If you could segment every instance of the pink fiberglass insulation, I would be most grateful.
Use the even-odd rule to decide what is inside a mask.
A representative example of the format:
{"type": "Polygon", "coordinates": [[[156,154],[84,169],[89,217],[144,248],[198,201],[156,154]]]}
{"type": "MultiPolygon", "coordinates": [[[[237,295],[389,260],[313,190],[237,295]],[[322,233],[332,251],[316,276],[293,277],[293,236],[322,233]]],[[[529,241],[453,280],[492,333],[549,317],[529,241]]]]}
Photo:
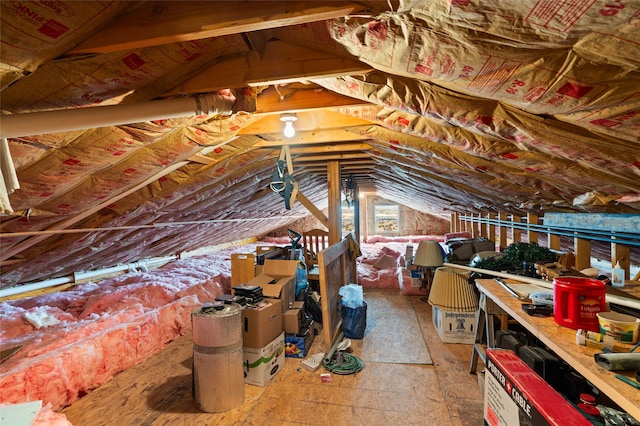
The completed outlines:
{"type": "Polygon", "coordinates": [[[364,255],[359,258],[357,263],[358,283],[364,288],[399,288],[398,275],[397,277],[398,262],[401,257],[400,253],[386,246],[378,247],[375,251],[371,249],[371,245],[365,244],[361,249],[364,255]],[[395,264],[389,267],[380,269],[375,264],[383,257],[390,259],[395,260],[395,264]]]}
{"type": "Polygon", "coordinates": [[[33,421],[30,426],[72,426],[71,422],[68,421],[65,415],[61,413],[57,413],[52,409],[51,404],[47,404],[42,407],[33,421]]]}
{"type": "MultiPolygon", "coordinates": [[[[413,246],[414,254],[420,241],[425,240],[435,240],[442,242],[444,237],[435,235],[389,236],[372,235],[368,238],[366,243],[359,244],[362,254],[357,260],[357,267],[358,283],[365,288],[398,288],[403,290],[403,294],[424,295],[424,291],[403,288],[401,282],[405,267],[404,256],[408,245],[413,246]],[[373,266],[384,256],[389,256],[396,260],[397,265],[389,268],[380,269],[373,266]]],[[[290,240],[285,237],[272,237],[262,240],[261,244],[268,243],[282,247],[290,244],[290,240]]]]}
{"type": "Polygon", "coordinates": [[[358,265],[358,283],[364,288],[399,288],[398,273],[398,269],[397,267],[378,270],[368,265],[358,265]]]}
{"type": "MultiPolygon", "coordinates": [[[[35,416],[29,425],[32,426],[74,426],[68,420],[65,414],[55,412],[52,408],[51,404],[44,404],[35,415],[35,416]]],[[[0,403],[0,409],[13,407],[13,404],[6,404],[0,403]]],[[[6,419],[3,412],[3,426],[6,419]]],[[[26,411],[31,414],[30,410],[26,411]]],[[[20,423],[25,425],[25,422],[20,423]]]]}
{"type": "MultiPolygon", "coordinates": [[[[190,313],[203,303],[230,291],[230,259],[232,253],[255,253],[257,246],[274,245],[281,247],[290,246],[290,241],[286,236],[261,241],[257,243],[229,247],[224,251],[176,261],[148,273],[133,272],[95,283],[80,284],[66,291],[21,300],[0,303],[0,316],[2,320],[0,339],[3,349],[18,346],[23,348],[4,363],[0,376],[0,403],[18,403],[35,400],[42,400],[56,410],[68,405],[86,393],[104,383],[116,374],[144,360],[161,349],[170,341],[190,330],[190,313]],[[30,315],[50,324],[38,327],[26,318],[30,315]]],[[[359,283],[367,288],[399,288],[403,269],[403,255],[409,243],[416,247],[420,239],[434,237],[414,236],[397,238],[377,237],[374,244],[361,244],[362,255],[357,260],[359,283]],[[383,256],[390,256],[397,260],[398,266],[376,270],[373,265],[383,256]]]]}
{"type": "Polygon", "coordinates": [[[228,281],[229,265],[221,266],[208,256],[177,261],[149,273],[131,273],[96,283],[80,284],[67,291],[16,301],[0,303],[0,314],[4,320],[0,335],[3,349],[22,345],[21,350],[5,362],[0,376],[0,402],[11,403],[41,400],[56,410],[70,404],[79,397],[109,380],[113,375],[142,361],[163,348],[165,344],[189,330],[191,312],[206,301],[210,301],[225,292],[219,282],[222,276],[228,281]],[[40,319],[51,324],[39,327],[26,319],[29,312],[37,312],[40,319]]]}
{"type": "Polygon", "coordinates": [[[367,239],[367,243],[361,244],[361,250],[364,255],[357,259],[358,283],[365,288],[399,288],[403,295],[412,295],[425,296],[426,292],[418,287],[414,287],[410,271],[405,266],[404,256],[408,245],[413,246],[414,255],[420,241],[427,240],[437,240],[442,245],[443,237],[431,235],[425,236],[414,236],[390,237],[374,235],[367,239]],[[383,256],[389,256],[397,260],[397,266],[379,269],[374,266],[383,256]]]}

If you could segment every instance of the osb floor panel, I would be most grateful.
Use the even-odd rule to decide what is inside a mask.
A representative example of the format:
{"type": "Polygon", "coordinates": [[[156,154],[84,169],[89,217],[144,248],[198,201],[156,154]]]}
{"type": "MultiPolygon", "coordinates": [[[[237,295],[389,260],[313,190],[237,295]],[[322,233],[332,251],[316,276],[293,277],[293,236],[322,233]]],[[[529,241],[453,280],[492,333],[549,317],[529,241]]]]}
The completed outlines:
{"type": "Polygon", "coordinates": [[[431,364],[432,362],[417,316],[412,307],[410,298],[387,291],[376,290],[372,291],[367,290],[364,296],[367,304],[367,326],[364,339],[352,341],[354,350],[359,353],[364,361],[421,364],[431,364]]]}
{"type": "MultiPolygon", "coordinates": [[[[349,376],[332,375],[332,382],[322,383],[320,373],[327,372],[320,367],[314,373],[301,366],[300,359],[287,358],[285,366],[266,387],[244,385],[245,399],[243,404],[229,411],[217,414],[203,413],[196,409],[192,396],[191,373],[192,343],[190,335],[180,337],[145,362],[117,375],[112,380],[63,410],[73,425],[299,425],[483,425],[482,396],[476,376],[468,373],[472,345],[445,344],[440,341],[431,323],[431,306],[417,297],[404,297],[396,290],[368,290],[365,296],[368,306],[367,316],[368,326],[364,340],[351,342],[354,353],[365,361],[365,367],[361,372],[349,376]],[[376,334],[375,329],[383,323],[391,332],[376,334]],[[399,329],[406,326],[410,328],[416,325],[421,329],[422,334],[399,329]],[[393,327],[392,313],[399,317],[398,325],[393,327]],[[427,351],[416,340],[426,343],[427,351]],[[367,343],[370,334],[374,343],[367,343]],[[434,363],[428,366],[427,357],[434,363]],[[398,349],[408,348],[404,354],[398,349]]],[[[320,332],[312,345],[311,354],[325,351],[326,347],[320,332]]]]}

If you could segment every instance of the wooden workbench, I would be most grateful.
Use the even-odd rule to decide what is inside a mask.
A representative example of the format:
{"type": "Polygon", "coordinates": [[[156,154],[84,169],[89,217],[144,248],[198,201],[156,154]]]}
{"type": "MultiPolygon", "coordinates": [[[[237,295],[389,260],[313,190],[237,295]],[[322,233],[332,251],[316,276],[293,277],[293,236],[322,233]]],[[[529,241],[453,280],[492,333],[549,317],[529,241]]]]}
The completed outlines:
{"type": "Polygon", "coordinates": [[[633,372],[615,371],[610,371],[599,366],[594,359],[594,354],[601,351],[576,344],[576,330],[558,325],[552,317],[536,317],[526,314],[521,307],[522,303],[508,293],[505,289],[492,279],[477,279],[476,285],[480,292],[497,305],[512,319],[516,321],[542,342],[552,351],[618,405],[640,422],[640,390],[614,377],[616,373],[634,378],[633,372]]]}

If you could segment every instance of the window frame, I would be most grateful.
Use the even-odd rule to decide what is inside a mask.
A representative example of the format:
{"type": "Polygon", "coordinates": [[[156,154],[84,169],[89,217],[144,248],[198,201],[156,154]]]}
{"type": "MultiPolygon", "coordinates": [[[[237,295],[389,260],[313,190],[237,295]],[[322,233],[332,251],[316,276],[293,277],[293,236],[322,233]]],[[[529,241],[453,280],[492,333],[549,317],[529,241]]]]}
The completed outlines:
{"type": "Polygon", "coordinates": [[[373,225],[375,234],[390,235],[396,234],[399,235],[401,227],[400,210],[400,206],[397,204],[377,204],[373,206],[373,225]],[[396,230],[383,230],[379,229],[378,222],[380,220],[396,220],[396,230]],[[395,209],[395,215],[387,215],[379,214],[378,209],[395,209]]]}

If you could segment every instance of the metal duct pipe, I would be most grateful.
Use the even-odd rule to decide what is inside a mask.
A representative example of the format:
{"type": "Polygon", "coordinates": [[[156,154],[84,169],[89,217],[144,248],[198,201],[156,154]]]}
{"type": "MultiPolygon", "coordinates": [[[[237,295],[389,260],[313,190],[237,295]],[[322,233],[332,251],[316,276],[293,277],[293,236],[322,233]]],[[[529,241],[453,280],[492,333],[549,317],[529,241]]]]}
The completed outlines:
{"type": "Polygon", "coordinates": [[[208,114],[215,114],[230,115],[236,98],[232,95],[206,94],[172,99],[151,101],[135,104],[127,104],[45,111],[28,113],[3,115],[1,121],[0,138],[12,138],[94,128],[156,120],[208,114]]]}

